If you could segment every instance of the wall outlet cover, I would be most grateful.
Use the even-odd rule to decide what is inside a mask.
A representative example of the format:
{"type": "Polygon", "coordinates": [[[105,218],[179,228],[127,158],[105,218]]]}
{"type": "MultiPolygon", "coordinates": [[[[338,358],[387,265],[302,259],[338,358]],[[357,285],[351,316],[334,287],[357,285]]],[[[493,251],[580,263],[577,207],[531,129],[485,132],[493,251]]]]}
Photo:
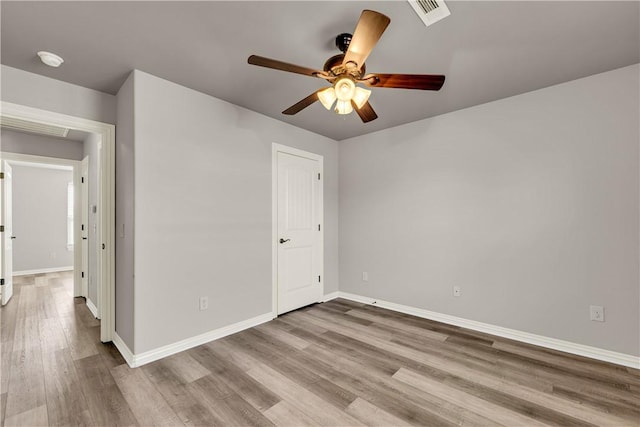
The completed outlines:
{"type": "Polygon", "coordinates": [[[604,322],[604,308],[601,306],[596,306],[592,305],[591,307],[590,305],[590,319],[591,321],[595,321],[604,322]]]}
{"type": "Polygon", "coordinates": [[[458,286],[454,286],[453,289],[453,296],[456,297],[460,297],[461,295],[461,288],[458,286]]]}

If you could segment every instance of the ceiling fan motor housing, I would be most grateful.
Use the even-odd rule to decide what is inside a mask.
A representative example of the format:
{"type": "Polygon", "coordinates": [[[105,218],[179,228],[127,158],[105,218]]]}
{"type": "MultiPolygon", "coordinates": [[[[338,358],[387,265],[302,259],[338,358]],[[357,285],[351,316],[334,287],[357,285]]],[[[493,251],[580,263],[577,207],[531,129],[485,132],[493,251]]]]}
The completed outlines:
{"type": "Polygon", "coordinates": [[[341,52],[346,53],[347,50],[352,39],[352,34],[348,33],[340,33],[336,38],[335,42],[336,46],[341,52]]]}

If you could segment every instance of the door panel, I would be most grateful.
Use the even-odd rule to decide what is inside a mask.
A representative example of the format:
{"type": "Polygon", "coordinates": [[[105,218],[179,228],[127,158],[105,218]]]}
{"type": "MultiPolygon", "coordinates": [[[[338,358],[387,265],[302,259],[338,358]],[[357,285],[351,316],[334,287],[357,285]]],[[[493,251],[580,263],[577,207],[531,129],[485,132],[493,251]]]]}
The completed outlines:
{"type": "Polygon", "coordinates": [[[2,297],[1,304],[6,305],[10,299],[13,293],[12,277],[13,273],[12,268],[12,247],[14,239],[12,225],[12,169],[7,161],[3,161],[2,165],[4,173],[4,178],[2,181],[2,223],[5,228],[2,234],[2,246],[3,250],[2,263],[2,278],[4,278],[4,284],[2,288],[2,297]]]}
{"type": "Polygon", "coordinates": [[[278,244],[277,257],[277,313],[281,314],[322,300],[323,290],[321,279],[322,272],[321,233],[319,227],[321,215],[320,182],[318,178],[320,167],[318,160],[312,159],[281,152],[277,152],[278,173],[277,178],[278,244]]]}

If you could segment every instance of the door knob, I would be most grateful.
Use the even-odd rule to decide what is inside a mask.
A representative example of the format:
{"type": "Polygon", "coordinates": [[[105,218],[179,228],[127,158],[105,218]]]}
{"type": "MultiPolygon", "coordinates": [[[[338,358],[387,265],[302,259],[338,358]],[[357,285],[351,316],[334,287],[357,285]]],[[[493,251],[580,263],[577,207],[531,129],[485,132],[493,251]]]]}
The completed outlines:
{"type": "Polygon", "coordinates": [[[11,239],[16,239],[16,236],[11,236],[11,239]]]}
{"type": "Polygon", "coordinates": [[[282,244],[286,242],[290,241],[290,239],[286,239],[280,238],[279,242],[282,244]]]}
{"type": "Polygon", "coordinates": [[[82,240],[86,240],[89,238],[86,237],[82,237],[82,240]]]}

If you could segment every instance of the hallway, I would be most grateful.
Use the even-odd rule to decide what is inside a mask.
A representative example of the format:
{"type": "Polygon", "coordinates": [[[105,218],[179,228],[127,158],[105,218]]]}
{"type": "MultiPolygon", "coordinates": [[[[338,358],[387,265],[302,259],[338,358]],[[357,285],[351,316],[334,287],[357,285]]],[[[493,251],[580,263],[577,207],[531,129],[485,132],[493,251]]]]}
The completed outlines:
{"type": "Polygon", "coordinates": [[[135,424],[135,419],[128,408],[119,390],[108,373],[111,368],[126,363],[112,344],[101,344],[99,340],[100,322],[90,313],[82,298],[73,298],[73,271],[14,277],[14,294],[12,300],[1,311],[2,372],[1,379],[2,425],[58,425],[99,424],[87,407],[111,411],[110,406],[118,406],[127,410],[131,418],[130,424],[135,424]]]}

